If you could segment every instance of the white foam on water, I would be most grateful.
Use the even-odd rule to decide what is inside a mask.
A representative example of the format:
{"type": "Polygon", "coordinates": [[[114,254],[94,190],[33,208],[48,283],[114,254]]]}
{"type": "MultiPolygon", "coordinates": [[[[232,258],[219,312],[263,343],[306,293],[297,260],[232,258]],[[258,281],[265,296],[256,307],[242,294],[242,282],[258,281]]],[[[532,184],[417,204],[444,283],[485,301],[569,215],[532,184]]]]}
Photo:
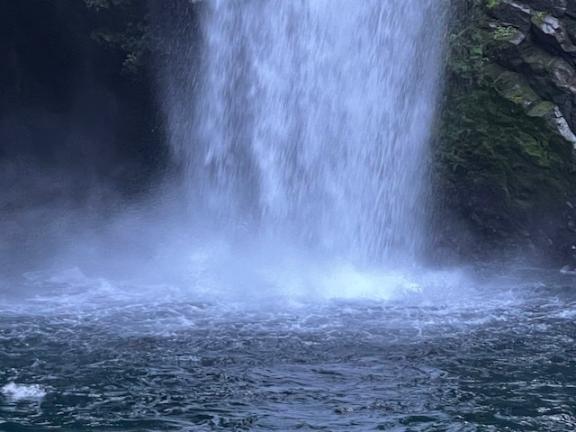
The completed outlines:
{"type": "Polygon", "coordinates": [[[420,268],[390,269],[355,265],[347,261],[329,260],[315,260],[310,257],[268,255],[265,260],[261,253],[241,255],[225,247],[192,252],[168,269],[162,264],[158,264],[158,268],[167,273],[158,278],[172,281],[162,284],[147,282],[137,279],[119,279],[90,276],[75,268],[52,272],[36,273],[31,281],[35,294],[26,302],[36,313],[85,312],[125,305],[178,303],[183,302],[207,302],[220,305],[231,304],[252,309],[260,307],[265,308],[275,305],[299,305],[339,300],[365,300],[382,301],[403,300],[411,303],[456,301],[464,299],[466,290],[474,286],[472,280],[462,271],[433,271],[420,268]]]}
{"type": "Polygon", "coordinates": [[[46,396],[47,392],[42,386],[35,384],[19,384],[12,382],[3,386],[0,391],[5,397],[13,401],[21,401],[23,400],[38,401],[42,399],[46,396]]]}

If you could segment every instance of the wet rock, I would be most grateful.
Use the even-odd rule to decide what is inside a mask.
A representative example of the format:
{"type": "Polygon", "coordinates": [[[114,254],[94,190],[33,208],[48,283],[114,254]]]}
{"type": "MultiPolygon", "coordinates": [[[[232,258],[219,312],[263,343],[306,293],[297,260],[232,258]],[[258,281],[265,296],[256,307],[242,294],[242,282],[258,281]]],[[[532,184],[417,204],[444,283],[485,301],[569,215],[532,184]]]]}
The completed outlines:
{"type": "Polygon", "coordinates": [[[562,138],[576,148],[576,136],[570,127],[567,121],[563,115],[559,107],[548,101],[540,101],[532,106],[527,112],[527,115],[531,117],[536,117],[543,118],[552,129],[562,138]]]}
{"type": "MultiPolygon", "coordinates": [[[[521,47],[527,40],[527,35],[521,31],[513,27],[503,27],[496,25],[490,26],[492,33],[492,42],[488,48],[489,55],[496,63],[514,70],[520,68],[523,62],[521,58],[521,47]]],[[[487,65],[487,68],[490,68],[494,65],[487,65]]]]}
{"type": "Polygon", "coordinates": [[[489,14],[496,19],[502,24],[512,26],[517,28],[524,32],[528,31],[531,25],[531,9],[525,5],[512,0],[503,0],[488,8],[489,14]]]}
{"type": "Polygon", "coordinates": [[[567,5],[566,14],[572,17],[576,18],[576,2],[572,1],[569,1],[567,5]]]}
{"type": "Polygon", "coordinates": [[[504,71],[498,75],[494,81],[494,86],[496,90],[501,96],[526,110],[530,110],[535,105],[541,101],[541,99],[532,89],[520,74],[510,71],[504,71]]]}
{"type": "Polygon", "coordinates": [[[572,57],[576,56],[576,48],[562,22],[556,17],[549,15],[536,14],[532,17],[532,21],[535,34],[541,41],[543,45],[548,47],[552,50],[564,53],[572,57]]]}
{"type": "Polygon", "coordinates": [[[576,43],[576,19],[565,18],[563,21],[564,26],[567,33],[573,43],[576,43]]]}
{"type": "Polygon", "coordinates": [[[523,3],[538,11],[544,11],[552,14],[555,16],[560,17],[564,15],[567,11],[569,1],[571,4],[574,0],[523,0],[523,3]]]}
{"type": "Polygon", "coordinates": [[[559,108],[560,107],[555,107],[552,115],[546,118],[548,121],[557,131],[564,139],[572,144],[575,149],[576,147],[576,136],[565,118],[559,108]]]}
{"type": "Polygon", "coordinates": [[[527,76],[532,87],[542,98],[550,101],[559,106],[563,114],[572,129],[576,129],[576,71],[572,65],[560,57],[555,56],[535,46],[526,46],[521,51],[518,68],[527,76]]]}

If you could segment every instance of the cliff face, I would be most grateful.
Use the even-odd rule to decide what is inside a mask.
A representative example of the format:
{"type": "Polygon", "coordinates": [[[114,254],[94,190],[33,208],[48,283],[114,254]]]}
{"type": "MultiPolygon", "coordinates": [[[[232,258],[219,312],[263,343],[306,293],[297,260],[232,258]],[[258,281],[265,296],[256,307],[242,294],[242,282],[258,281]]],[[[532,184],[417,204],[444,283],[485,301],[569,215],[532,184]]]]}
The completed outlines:
{"type": "Polygon", "coordinates": [[[521,255],[529,258],[546,259],[555,264],[568,264],[573,258],[576,240],[576,180],[573,155],[576,142],[576,50],[576,0],[467,0],[457,4],[460,8],[451,37],[451,50],[448,65],[448,82],[441,131],[437,149],[437,181],[443,200],[443,214],[452,214],[452,223],[438,226],[442,233],[436,245],[457,254],[484,259],[499,259],[505,256],[521,255]]]}
{"type": "Polygon", "coordinates": [[[71,232],[87,225],[86,219],[104,218],[118,209],[118,202],[139,198],[159,176],[163,160],[163,144],[161,128],[145,53],[147,2],[138,0],[0,0],[0,164],[0,271],[3,275],[18,274],[21,265],[27,266],[36,259],[45,260],[48,250],[56,249],[63,239],[62,233],[71,232]]]}
{"type": "Polygon", "coordinates": [[[95,185],[107,185],[109,189],[129,194],[144,190],[159,158],[161,138],[156,120],[152,81],[149,77],[144,53],[146,2],[127,0],[29,0],[0,2],[0,54],[3,63],[0,72],[0,180],[3,186],[0,198],[0,210],[28,205],[37,199],[49,201],[74,196],[82,203],[95,185]]]}

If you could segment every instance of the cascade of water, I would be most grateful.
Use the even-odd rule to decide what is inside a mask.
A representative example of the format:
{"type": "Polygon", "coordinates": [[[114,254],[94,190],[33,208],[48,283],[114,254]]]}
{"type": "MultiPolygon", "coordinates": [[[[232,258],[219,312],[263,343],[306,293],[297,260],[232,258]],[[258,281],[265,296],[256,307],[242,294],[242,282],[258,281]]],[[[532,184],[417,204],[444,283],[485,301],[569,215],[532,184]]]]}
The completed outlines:
{"type": "Polygon", "coordinates": [[[183,166],[185,194],[195,218],[216,222],[220,230],[246,229],[257,238],[291,239],[291,243],[304,250],[357,262],[409,261],[416,257],[424,243],[423,220],[426,197],[428,146],[436,108],[441,70],[446,0],[210,0],[202,2],[197,30],[189,20],[173,16],[166,25],[180,28],[171,44],[173,51],[161,71],[161,82],[174,158],[183,166]],[[200,43],[200,48],[191,45],[191,32],[200,43]]]}

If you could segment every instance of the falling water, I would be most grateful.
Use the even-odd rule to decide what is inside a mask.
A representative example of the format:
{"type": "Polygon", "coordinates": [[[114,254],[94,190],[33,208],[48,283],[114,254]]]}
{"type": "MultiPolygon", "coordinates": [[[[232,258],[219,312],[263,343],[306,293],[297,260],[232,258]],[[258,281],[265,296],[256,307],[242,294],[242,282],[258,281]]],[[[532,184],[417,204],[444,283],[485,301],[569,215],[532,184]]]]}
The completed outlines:
{"type": "Polygon", "coordinates": [[[315,253],[360,263],[398,262],[412,261],[423,247],[427,183],[428,146],[435,116],[441,68],[445,0],[215,0],[198,3],[199,16],[185,17],[176,8],[164,26],[172,33],[171,52],[161,72],[170,138],[175,160],[182,166],[186,200],[193,219],[210,220],[218,232],[249,232],[250,238],[273,239],[315,253]],[[192,40],[202,40],[199,47],[192,40]]]}

